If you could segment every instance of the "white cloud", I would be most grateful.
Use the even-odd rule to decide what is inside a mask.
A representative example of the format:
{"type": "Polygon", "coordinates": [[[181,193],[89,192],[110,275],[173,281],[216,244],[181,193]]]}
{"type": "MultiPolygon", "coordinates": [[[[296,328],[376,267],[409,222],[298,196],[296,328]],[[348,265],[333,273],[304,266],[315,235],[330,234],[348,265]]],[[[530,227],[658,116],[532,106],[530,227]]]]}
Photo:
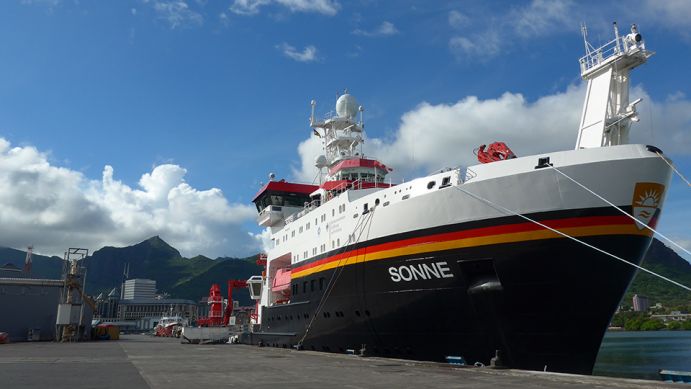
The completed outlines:
{"type": "MultiPolygon", "coordinates": [[[[494,99],[480,99],[474,96],[465,97],[454,103],[442,104],[421,103],[414,109],[403,114],[398,128],[391,138],[368,138],[364,146],[365,153],[378,159],[394,169],[394,177],[410,179],[421,172],[427,173],[445,167],[476,164],[477,160],[472,150],[480,145],[498,141],[506,142],[518,156],[522,156],[557,150],[572,149],[575,144],[585,88],[584,82],[578,86],[571,86],[565,91],[542,97],[533,102],[528,101],[520,94],[507,92],[494,99]]],[[[678,96],[663,102],[653,102],[641,87],[632,89],[632,100],[639,97],[644,99],[638,108],[641,121],[633,126],[631,132],[632,142],[657,145],[668,154],[689,154],[691,141],[691,102],[678,96]],[[656,129],[651,134],[650,128],[656,129]]],[[[304,182],[312,182],[317,172],[313,165],[314,158],[323,152],[318,138],[313,137],[302,142],[298,147],[301,165],[293,168],[293,176],[304,182]]]]}
{"type": "Polygon", "coordinates": [[[516,9],[509,13],[508,17],[511,22],[509,26],[515,33],[527,38],[536,36],[540,36],[562,29],[572,30],[574,21],[573,18],[573,12],[575,5],[572,0],[534,0],[526,7],[516,9]]]}
{"type": "Polygon", "coordinates": [[[330,16],[336,15],[340,9],[340,4],[332,0],[234,0],[233,4],[229,7],[231,11],[237,14],[244,15],[254,15],[259,13],[262,7],[272,4],[275,4],[286,8],[293,12],[318,13],[330,16]]]}
{"type": "Polygon", "coordinates": [[[377,37],[390,36],[395,35],[399,33],[398,29],[395,27],[393,23],[387,21],[383,21],[381,25],[372,30],[368,31],[369,30],[355,29],[352,34],[371,37],[377,37]]]}
{"type": "MultiPolygon", "coordinates": [[[[561,31],[573,31],[579,26],[574,20],[576,8],[572,0],[533,0],[526,6],[511,8],[504,12],[499,12],[483,17],[485,27],[462,35],[452,36],[449,40],[449,49],[456,59],[462,61],[485,61],[498,55],[504,51],[510,49],[510,45],[518,39],[525,39],[544,36],[561,31]]],[[[449,16],[449,24],[454,28],[458,29],[469,22],[469,18],[457,11],[450,11],[449,16]]]]}
{"type": "Polygon", "coordinates": [[[259,13],[261,7],[271,3],[271,0],[235,0],[229,9],[233,12],[237,14],[244,15],[253,15],[259,13]]]}
{"type": "Polygon", "coordinates": [[[218,15],[219,20],[222,25],[227,27],[230,23],[228,16],[225,12],[223,12],[218,15]]]}
{"type": "Polygon", "coordinates": [[[44,6],[50,9],[52,9],[60,5],[62,1],[60,0],[21,0],[20,3],[26,5],[31,5],[44,6]]]}
{"type": "Polygon", "coordinates": [[[666,0],[662,1],[658,0],[644,0],[643,11],[639,14],[648,19],[662,23],[670,27],[681,28],[687,28],[691,27],[691,2],[687,0],[666,0]]]}
{"type": "Polygon", "coordinates": [[[448,22],[450,27],[457,29],[467,26],[470,22],[470,20],[467,16],[456,10],[451,10],[448,15],[448,22]]]}
{"type": "Polygon", "coordinates": [[[106,245],[127,245],[136,243],[154,235],[159,235],[187,256],[202,254],[212,257],[226,255],[247,255],[256,252],[260,247],[257,241],[241,227],[243,223],[254,218],[256,213],[252,206],[241,204],[230,204],[220,189],[197,190],[184,181],[186,170],[178,165],[168,164],[157,166],[141,177],[138,187],[133,188],[116,179],[112,166],[104,166],[102,180],[90,180],[81,173],[51,164],[45,154],[32,147],[12,147],[7,140],[0,138],[0,185],[3,189],[0,193],[0,246],[23,247],[33,243],[37,252],[60,255],[69,245],[97,249],[106,245]]]}
{"type": "Polygon", "coordinates": [[[458,36],[452,37],[449,41],[449,47],[451,52],[459,62],[473,62],[477,61],[482,62],[486,61],[496,56],[502,49],[502,42],[496,30],[487,30],[480,33],[473,34],[469,37],[463,36],[458,36]]]}
{"type": "Polygon", "coordinates": [[[289,58],[299,62],[312,62],[318,60],[316,47],[312,45],[309,45],[304,48],[303,51],[298,51],[295,47],[290,45],[286,43],[281,44],[276,46],[277,49],[281,50],[284,55],[289,58]]]}
{"type": "Polygon", "coordinates": [[[203,24],[204,20],[203,16],[199,13],[191,9],[185,1],[181,0],[155,0],[152,4],[157,14],[158,18],[165,20],[169,24],[172,29],[188,26],[198,26],[203,24]]]}
{"type": "Polygon", "coordinates": [[[340,5],[338,2],[330,0],[274,0],[279,4],[288,8],[293,12],[314,12],[332,16],[336,14],[340,9],[340,5]]]}
{"type": "Polygon", "coordinates": [[[267,227],[259,233],[255,234],[251,234],[251,235],[262,249],[266,254],[269,250],[273,248],[272,235],[270,228],[267,227]]]}

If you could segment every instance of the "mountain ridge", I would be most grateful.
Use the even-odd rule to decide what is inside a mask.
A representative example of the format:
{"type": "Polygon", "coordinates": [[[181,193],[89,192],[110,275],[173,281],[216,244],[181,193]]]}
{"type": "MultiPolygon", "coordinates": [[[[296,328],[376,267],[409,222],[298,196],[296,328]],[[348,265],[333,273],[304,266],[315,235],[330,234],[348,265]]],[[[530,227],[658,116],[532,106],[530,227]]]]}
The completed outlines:
{"type": "MultiPolygon", "coordinates": [[[[120,247],[107,246],[97,250],[84,260],[83,264],[88,270],[86,282],[86,292],[95,295],[101,292],[108,292],[114,287],[120,288],[126,263],[129,264],[129,278],[146,278],[156,280],[159,293],[168,292],[172,297],[189,299],[197,301],[207,295],[211,283],[219,283],[225,295],[227,279],[247,279],[253,275],[261,274],[262,268],[256,264],[256,256],[244,258],[220,257],[213,259],[200,255],[189,258],[182,257],[181,253],[158,236],[154,236],[132,246],[120,247]]],[[[646,295],[653,306],[657,301],[666,306],[691,306],[691,292],[687,292],[656,277],[639,271],[632,282],[622,300],[622,306],[630,306],[633,294],[646,295]]],[[[691,264],[655,238],[642,263],[643,267],[686,285],[691,285],[691,264]]],[[[51,257],[33,254],[33,276],[40,278],[60,278],[62,271],[62,259],[56,256],[51,257]]],[[[23,265],[26,253],[20,250],[0,247],[0,265],[10,262],[21,269],[23,265]]],[[[233,291],[245,304],[250,302],[245,290],[233,291]]]]}

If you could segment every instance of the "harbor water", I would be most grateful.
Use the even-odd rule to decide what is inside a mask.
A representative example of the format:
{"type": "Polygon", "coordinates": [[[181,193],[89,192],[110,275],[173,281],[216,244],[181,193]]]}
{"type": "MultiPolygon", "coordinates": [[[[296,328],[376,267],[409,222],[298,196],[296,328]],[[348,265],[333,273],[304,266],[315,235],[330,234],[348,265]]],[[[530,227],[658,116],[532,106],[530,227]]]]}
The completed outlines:
{"type": "Polygon", "coordinates": [[[605,335],[597,358],[593,373],[593,375],[659,380],[658,369],[687,371],[691,371],[691,331],[642,331],[638,332],[618,331],[610,331],[605,335]]]}

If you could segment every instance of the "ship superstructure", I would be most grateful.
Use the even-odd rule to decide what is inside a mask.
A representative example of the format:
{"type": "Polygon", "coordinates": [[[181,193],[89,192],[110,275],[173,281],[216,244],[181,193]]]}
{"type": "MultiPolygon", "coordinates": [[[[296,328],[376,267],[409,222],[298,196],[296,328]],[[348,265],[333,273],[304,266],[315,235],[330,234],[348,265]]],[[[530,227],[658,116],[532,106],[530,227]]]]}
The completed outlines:
{"type": "Polygon", "coordinates": [[[447,356],[462,356],[469,362],[489,363],[492,356],[510,367],[590,374],[606,327],[636,270],[611,255],[638,265],[648,247],[659,216],[671,172],[659,149],[650,146],[626,144],[629,122],[635,119],[635,103],[628,103],[628,71],[650,57],[636,28],[631,35],[614,37],[619,48],[609,52],[593,48],[581,61],[582,75],[589,83],[576,149],[515,158],[511,151],[506,160],[448,169],[395,186],[385,181],[390,168],[363,153],[363,110],[349,93],[338,97],[335,115],[316,121],[313,102],[310,122],[313,133],[324,141],[324,154],[314,161],[321,173],[318,186],[271,179],[253,199],[259,213],[258,223],[271,231],[265,274],[248,281],[258,302],[257,330],[245,341],[269,345],[335,352],[354,350],[365,355],[379,355],[428,360],[443,360],[447,356]]]}

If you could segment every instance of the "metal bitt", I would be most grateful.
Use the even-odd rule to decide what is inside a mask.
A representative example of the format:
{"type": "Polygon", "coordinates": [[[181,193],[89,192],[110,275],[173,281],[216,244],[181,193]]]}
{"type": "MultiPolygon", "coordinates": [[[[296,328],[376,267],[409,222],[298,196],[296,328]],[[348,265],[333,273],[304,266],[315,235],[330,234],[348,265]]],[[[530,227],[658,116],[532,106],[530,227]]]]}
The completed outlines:
{"type": "Polygon", "coordinates": [[[490,366],[493,368],[498,368],[496,369],[504,368],[508,368],[508,367],[505,363],[502,350],[495,350],[495,356],[491,358],[490,362],[490,366]]]}

